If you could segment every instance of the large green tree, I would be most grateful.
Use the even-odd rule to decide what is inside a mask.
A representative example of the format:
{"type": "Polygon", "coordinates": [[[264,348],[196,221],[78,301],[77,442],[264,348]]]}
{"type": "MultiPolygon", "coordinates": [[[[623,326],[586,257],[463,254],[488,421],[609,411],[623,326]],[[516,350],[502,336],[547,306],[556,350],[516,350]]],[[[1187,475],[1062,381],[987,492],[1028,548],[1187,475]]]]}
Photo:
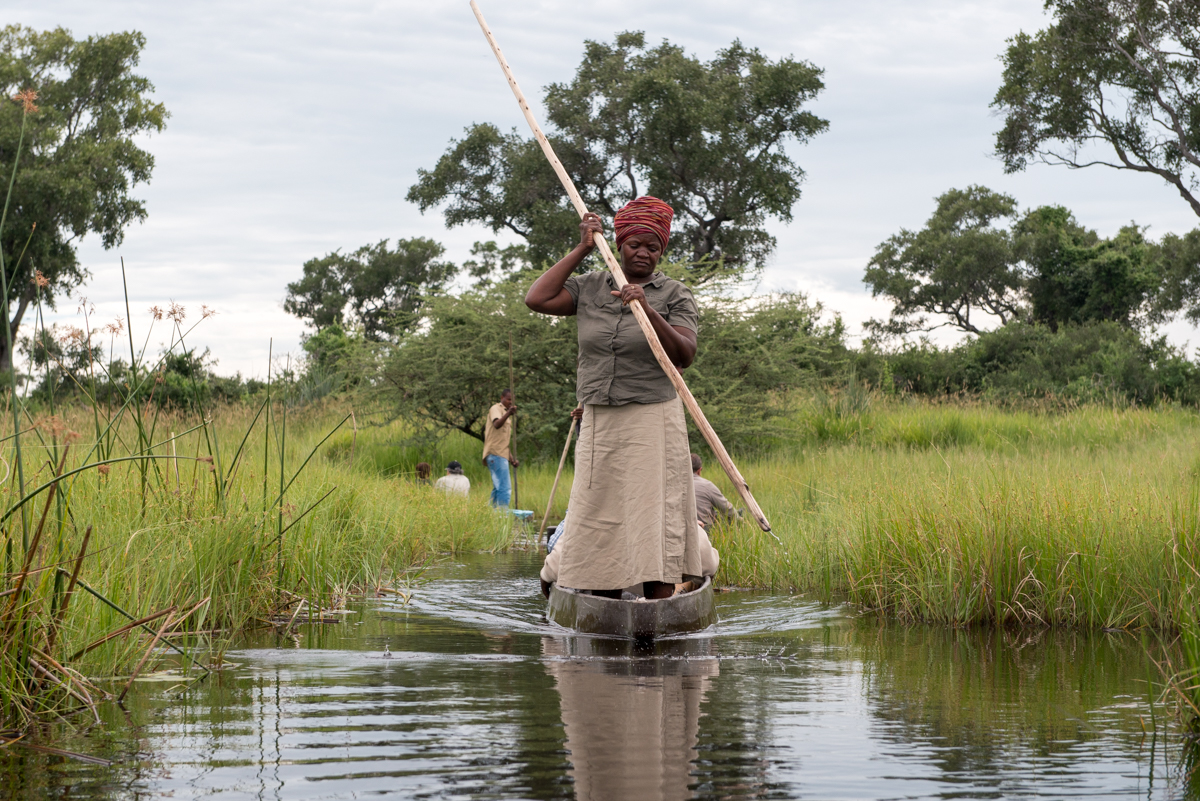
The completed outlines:
{"type": "Polygon", "coordinates": [[[1159,319],[1153,312],[1151,305],[1161,283],[1155,249],[1136,225],[1126,226],[1110,239],[1103,239],[1095,232],[1080,225],[1069,210],[1057,205],[1031,210],[1014,228],[1014,251],[1022,263],[1031,320],[1057,330],[1060,325],[1093,321],[1111,321],[1133,329],[1145,322],[1159,319]]]}
{"type": "MultiPolygon", "coordinates": [[[[700,333],[696,358],[686,374],[688,385],[723,442],[742,453],[764,452],[781,443],[788,432],[781,424],[800,392],[810,392],[821,380],[841,371],[847,360],[844,325],[838,316],[826,323],[822,306],[797,293],[782,293],[747,301],[730,297],[702,297],[700,305],[700,333]]],[[[707,448],[697,428],[689,427],[693,449],[707,448]]]]}
{"type": "Polygon", "coordinates": [[[566,431],[567,415],[575,404],[576,327],[574,318],[558,318],[550,322],[524,305],[525,282],[501,281],[458,294],[432,297],[423,312],[427,325],[401,341],[386,357],[379,386],[384,402],[412,424],[417,433],[436,434],[455,429],[483,441],[484,413],[510,383],[508,367],[511,343],[515,377],[513,381],[518,408],[518,452],[520,456],[547,455],[561,445],[560,436],[566,431]]]}
{"type": "MultiPolygon", "coordinates": [[[[1159,299],[1165,247],[1147,241],[1141,228],[1131,224],[1107,240],[1080,224],[1069,210],[1058,206],[1039,207],[1020,216],[1015,198],[975,185],[965,190],[951,190],[939,197],[935,211],[921,231],[902,230],[880,245],[863,275],[874,296],[888,298],[894,305],[889,321],[870,321],[869,328],[881,335],[900,335],[949,325],[971,334],[982,334],[982,315],[1007,324],[1019,319],[1046,325],[1055,331],[1062,325],[1108,320],[1130,329],[1162,320],[1170,303],[1159,299]]],[[[1187,272],[1186,260],[1200,255],[1200,247],[1168,237],[1178,272],[1187,272]]]]}
{"type": "Polygon", "coordinates": [[[1156,246],[1156,259],[1159,266],[1162,284],[1153,301],[1154,312],[1166,316],[1182,311],[1187,319],[1194,324],[1200,324],[1200,228],[1182,235],[1167,233],[1156,246]]]}
{"type": "MultiPolygon", "coordinates": [[[[145,204],[131,195],[132,188],[151,179],[154,157],[139,145],[142,137],[163,130],[168,114],[164,106],[151,100],[152,83],[134,72],[146,39],[138,32],[123,32],[77,40],[63,28],[40,32],[13,24],[0,31],[0,89],[6,97],[29,89],[37,93],[36,108],[27,113],[21,104],[0,102],[0,173],[6,186],[15,168],[15,181],[0,245],[7,273],[10,320],[15,335],[35,297],[34,272],[39,270],[48,282],[43,288],[43,302],[53,308],[57,299],[80,285],[88,274],[76,257],[76,244],[90,232],[97,235],[105,249],[121,244],[126,227],[146,218],[145,204]],[[22,123],[25,127],[19,165],[15,163],[22,123]]],[[[12,354],[0,335],[0,371],[12,368],[12,354]]]]}
{"type": "Polygon", "coordinates": [[[388,240],[361,247],[349,254],[336,251],[304,263],[302,279],[288,284],[284,308],[320,331],[330,326],[361,326],[367,339],[379,342],[392,334],[406,330],[416,322],[419,310],[426,296],[444,288],[457,272],[457,266],[440,259],[445,249],[434,240],[418,237],[398,240],[394,249],[388,247],[388,240]]]}
{"type": "Polygon", "coordinates": [[[921,231],[902,230],[880,245],[865,271],[864,280],[875,297],[883,296],[894,302],[891,317],[887,322],[871,321],[868,325],[878,333],[896,335],[950,325],[966,332],[979,334],[983,316],[993,316],[1003,324],[1019,315],[1022,280],[1013,255],[1011,233],[996,222],[1016,217],[1017,200],[978,185],[962,190],[952,189],[937,198],[937,207],[921,231]],[[931,324],[930,315],[946,318],[931,324]]]}
{"type": "MultiPolygon", "coordinates": [[[[608,219],[627,201],[644,193],[662,198],[676,209],[673,239],[675,258],[690,261],[699,281],[723,265],[737,272],[761,268],[775,243],[764,227],[768,219],[790,220],[805,174],[784,148],[789,142],[804,143],[827,128],[828,123],[804,108],[823,88],[821,69],[807,62],[784,58],[774,61],[736,41],[705,63],[669,42],[648,49],[642,32],[619,33],[613,44],[586,41],[584,57],[572,82],[548,86],[545,97],[549,139],[591,210],[608,219]]],[[[470,126],[430,170],[422,170],[407,197],[424,211],[443,204],[447,226],[481,222],[496,232],[509,231],[526,239],[534,266],[556,260],[576,242],[578,219],[534,139],[486,123],[470,126]]]]}
{"type": "Polygon", "coordinates": [[[1055,23],[1032,35],[1022,32],[1011,39],[1003,57],[1003,83],[991,104],[1001,112],[1005,123],[997,135],[996,150],[1009,172],[1021,171],[1032,161],[1078,168],[1099,165],[1157,176],[1175,188],[1198,216],[1200,208],[1196,187],[1200,184],[1200,5],[1193,0],[1047,0],[1046,6],[1055,23]]]}

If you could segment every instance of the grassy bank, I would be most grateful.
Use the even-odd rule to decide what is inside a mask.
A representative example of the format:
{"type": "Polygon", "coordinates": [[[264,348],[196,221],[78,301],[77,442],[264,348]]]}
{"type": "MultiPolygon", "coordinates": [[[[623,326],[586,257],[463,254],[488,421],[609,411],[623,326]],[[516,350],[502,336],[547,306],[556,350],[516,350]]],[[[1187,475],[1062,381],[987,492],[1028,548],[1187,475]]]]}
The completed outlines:
{"type": "MultiPolygon", "coordinates": [[[[819,397],[795,412],[786,444],[769,455],[737,460],[783,544],[745,523],[713,532],[723,560],[721,578],[724,584],[816,593],[823,598],[847,600],[899,618],[962,625],[982,623],[1131,628],[1146,626],[1174,629],[1188,620],[1200,564],[1198,496],[1200,419],[1192,410],[1089,407],[1055,411],[1005,410],[986,405],[914,403],[846,393],[819,397]]],[[[481,503],[490,487],[475,441],[454,436],[423,452],[402,450],[402,431],[388,427],[363,431],[358,441],[363,465],[386,475],[406,476],[419,457],[434,464],[437,472],[450,457],[464,462],[481,503]]],[[[556,464],[521,467],[521,505],[541,515],[556,464]]],[[[569,492],[569,470],[555,503],[554,517],[563,513],[569,492]]],[[[704,470],[732,498],[733,490],[714,463],[704,470]]],[[[350,441],[342,436],[334,450],[345,453],[350,441]]]]}
{"type": "Polygon", "coordinates": [[[1149,626],[1172,628],[1187,620],[1200,560],[1197,535],[1197,417],[1189,411],[1086,408],[1063,413],[1002,412],[984,407],[938,407],[898,404],[855,416],[821,415],[811,410],[797,419],[801,445],[780,456],[748,465],[748,478],[775,524],[782,546],[744,526],[716,533],[725,558],[724,579],[731,583],[773,586],[839,597],[894,616],[956,624],[1058,624],[1119,628],[1149,626]],[[851,433],[847,436],[823,436],[822,427],[851,433]]]}
{"type": "MultiPolygon", "coordinates": [[[[353,451],[328,459],[319,444],[344,416],[334,408],[289,420],[285,430],[280,406],[271,425],[253,408],[220,410],[211,424],[165,412],[149,413],[138,423],[128,415],[96,441],[74,433],[96,428],[91,409],[78,408],[55,417],[32,415],[22,442],[26,492],[53,483],[55,494],[46,489],[7,519],[3,552],[6,582],[0,588],[0,635],[3,639],[0,697],[3,724],[16,727],[36,717],[94,703],[123,689],[106,678],[135,671],[161,625],[164,639],[181,648],[170,660],[183,666],[216,663],[225,644],[237,631],[282,617],[303,619],[339,604],[349,594],[406,586],[422,564],[450,553],[508,547],[514,532],[510,522],[481,504],[436,493],[362,469],[353,451]],[[105,641],[103,637],[158,612],[145,626],[105,641]],[[128,459],[128,453],[144,454],[154,459],[128,459]]],[[[13,509],[21,495],[14,467],[0,492],[4,509],[13,509]]],[[[5,465],[16,465],[15,439],[0,446],[5,465]]],[[[141,667],[152,670],[159,655],[141,667]]]]}
{"type": "MultiPolygon", "coordinates": [[[[125,419],[105,433],[89,408],[24,420],[37,428],[23,437],[26,494],[64,474],[51,500],[47,488],[7,520],[5,548],[3,701],[6,725],[86,703],[66,691],[119,694],[122,684],[98,680],[135,670],[163,622],[165,638],[189,653],[174,663],[209,662],[237,630],[334,606],[350,593],[405,583],[411,569],[443,554],[507,547],[515,535],[510,523],[487,507],[490,484],[477,441],[455,434],[427,447],[407,446],[403,424],[371,425],[349,419],[327,439],[347,411],[330,407],[284,418],[278,405],[270,423],[257,407],[223,409],[204,425],[199,418],[159,411],[125,419]],[[415,462],[429,461],[439,475],[451,458],[462,462],[473,485],[469,499],[451,498],[414,484],[415,462]],[[164,617],[79,653],[130,622],[115,606],[139,618],[162,612],[164,617]],[[12,668],[23,660],[38,665],[24,673],[12,668]],[[80,553],[78,586],[70,581],[80,553]]],[[[1013,411],[973,405],[935,405],[839,394],[818,397],[793,414],[785,444],[768,455],[738,458],[781,543],[746,523],[714,530],[726,585],[769,587],[853,602],[896,618],[948,623],[1174,629],[1191,621],[1198,566],[1197,416],[1191,411],[1088,407],[1064,411],[1013,411]]],[[[542,514],[557,464],[527,464],[518,471],[521,506],[542,514]]],[[[16,509],[19,479],[12,470],[0,493],[5,509],[16,509]]],[[[569,497],[569,466],[550,517],[560,517],[569,497]]],[[[0,443],[0,458],[15,465],[14,439],[0,443]]],[[[733,497],[725,477],[711,464],[704,472],[733,497]]]]}

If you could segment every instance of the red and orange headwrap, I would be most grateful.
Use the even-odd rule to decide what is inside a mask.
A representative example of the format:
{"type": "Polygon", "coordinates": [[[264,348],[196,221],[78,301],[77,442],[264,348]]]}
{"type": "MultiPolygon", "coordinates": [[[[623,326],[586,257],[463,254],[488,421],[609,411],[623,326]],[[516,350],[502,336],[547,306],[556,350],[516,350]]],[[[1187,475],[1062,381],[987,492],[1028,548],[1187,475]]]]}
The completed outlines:
{"type": "Polygon", "coordinates": [[[672,208],[662,200],[651,196],[642,196],[628,203],[617,212],[614,218],[614,226],[618,250],[628,238],[636,234],[648,233],[657,237],[664,251],[670,235],[670,228],[674,213],[672,208]]]}

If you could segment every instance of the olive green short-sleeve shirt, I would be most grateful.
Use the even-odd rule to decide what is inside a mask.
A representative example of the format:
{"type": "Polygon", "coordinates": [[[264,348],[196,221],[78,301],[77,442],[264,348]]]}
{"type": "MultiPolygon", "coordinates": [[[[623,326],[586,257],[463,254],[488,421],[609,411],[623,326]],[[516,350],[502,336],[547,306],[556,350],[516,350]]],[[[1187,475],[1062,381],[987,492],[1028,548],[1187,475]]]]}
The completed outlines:
{"type": "MultiPolygon", "coordinates": [[[[581,275],[572,275],[564,285],[576,303],[578,328],[577,398],[581,403],[617,406],[633,403],[659,403],[676,398],[675,389],[657,361],[630,308],[609,293],[616,290],[615,280],[608,271],[595,271],[581,275]]],[[[642,285],[647,302],[671,325],[698,331],[698,309],[691,291],[683,284],[656,271],[647,283],[642,285]]]]}

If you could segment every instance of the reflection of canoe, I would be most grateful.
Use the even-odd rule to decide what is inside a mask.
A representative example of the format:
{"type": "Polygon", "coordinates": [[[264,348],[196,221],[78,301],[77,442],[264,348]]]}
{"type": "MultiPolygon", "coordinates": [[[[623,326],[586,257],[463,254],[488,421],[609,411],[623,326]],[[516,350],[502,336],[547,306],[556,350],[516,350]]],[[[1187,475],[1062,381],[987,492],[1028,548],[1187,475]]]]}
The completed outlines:
{"type": "Polygon", "coordinates": [[[707,576],[700,588],[662,600],[618,600],[584,594],[572,589],[552,585],[547,612],[548,619],[559,625],[582,633],[616,637],[646,639],[701,630],[716,622],[713,586],[711,578],[707,576]]]}
{"type": "Polygon", "coordinates": [[[580,636],[543,637],[543,664],[558,691],[573,797],[582,801],[670,801],[694,797],[689,788],[696,781],[698,733],[705,715],[705,699],[721,668],[711,637],[670,638],[648,641],[580,636]]]}

